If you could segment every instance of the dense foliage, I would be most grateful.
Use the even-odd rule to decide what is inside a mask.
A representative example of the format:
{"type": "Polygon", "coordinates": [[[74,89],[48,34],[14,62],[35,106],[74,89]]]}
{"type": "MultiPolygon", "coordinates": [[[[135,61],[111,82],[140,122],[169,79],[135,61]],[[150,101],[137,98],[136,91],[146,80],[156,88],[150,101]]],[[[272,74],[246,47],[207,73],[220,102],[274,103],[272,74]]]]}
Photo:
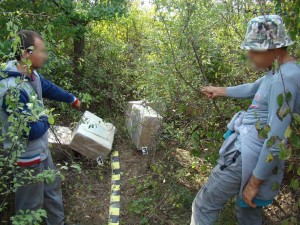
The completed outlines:
{"type": "MultiPolygon", "coordinates": [[[[202,168],[203,175],[208,173],[211,165],[215,164],[227,122],[236,111],[248,108],[249,101],[222,99],[210,101],[203,97],[200,92],[201,87],[210,84],[218,86],[229,86],[253,81],[262,75],[252,71],[247,64],[246,54],[239,46],[243,39],[247,23],[252,17],[261,14],[279,14],[284,18],[287,28],[296,44],[289,49],[292,55],[299,58],[300,22],[300,0],[283,1],[279,0],[224,0],[220,1],[200,0],[155,0],[150,4],[137,1],[76,1],[72,0],[50,1],[2,0],[0,4],[0,58],[1,68],[12,57],[11,50],[16,43],[12,40],[19,29],[32,29],[42,34],[48,45],[49,61],[40,72],[47,78],[78,96],[82,100],[84,107],[109,120],[118,120],[123,117],[126,101],[141,99],[158,102],[166,106],[166,111],[162,112],[164,119],[164,128],[160,149],[166,149],[181,148],[188,150],[192,156],[201,159],[204,165],[210,165],[202,168]]],[[[284,224],[296,224],[300,206],[299,189],[300,174],[299,159],[299,115],[295,114],[293,126],[289,127],[285,136],[290,140],[288,148],[282,147],[281,157],[288,160],[287,177],[284,184],[290,188],[294,200],[289,206],[292,213],[280,218],[284,224]]],[[[5,211],[8,203],[6,196],[13,192],[16,186],[12,174],[14,170],[16,156],[9,160],[1,155],[0,162],[0,191],[0,214],[5,211]]],[[[80,113],[72,111],[65,105],[51,102],[49,108],[55,108],[54,113],[60,113],[59,122],[66,125],[79,118],[80,113]]],[[[152,195],[133,202],[130,211],[141,216],[143,224],[152,224],[143,215],[148,208],[143,211],[143,206],[155,202],[154,196],[158,194],[154,190],[152,195]]],[[[185,188],[170,202],[177,202],[176,207],[185,209],[190,207],[192,194],[185,188]]],[[[14,129],[20,121],[11,118],[13,124],[10,136],[16,137],[14,132],[24,132],[25,126],[14,129]]],[[[32,217],[21,219],[20,215],[11,218],[15,225],[22,219],[29,222],[32,217]]],[[[40,221],[45,212],[37,212],[33,214],[34,221],[40,221]]],[[[290,96],[280,96],[278,102],[280,108],[290,96]]],[[[156,173],[161,173],[161,164],[156,164],[151,167],[156,173]]],[[[50,179],[52,174],[46,175],[31,179],[50,179]]],[[[12,97],[11,106],[17,108],[12,97]]],[[[193,170],[193,178],[200,170],[193,170]]],[[[156,186],[155,181],[151,180],[149,185],[156,186]]],[[[194,162],[187,167],[195,168],[194,162]]],[[[16,138],[19,148],[23,147],[16,138]]],[[[120,124],[119,130],[124,130],[120,124]]],[[[184,218],[185,223],[190,218],[184,218]]]]}

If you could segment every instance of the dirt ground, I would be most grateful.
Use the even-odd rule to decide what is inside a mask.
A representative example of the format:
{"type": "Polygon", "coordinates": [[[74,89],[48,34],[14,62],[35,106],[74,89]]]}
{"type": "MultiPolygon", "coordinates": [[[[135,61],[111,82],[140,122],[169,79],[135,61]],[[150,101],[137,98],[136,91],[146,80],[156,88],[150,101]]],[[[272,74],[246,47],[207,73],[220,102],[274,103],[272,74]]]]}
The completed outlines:
{"type": "MultiPolygon", "coordinates": [[[[197,192],[204,183],[212,168],[209,162],[202,157],[192,157],[189,150],[179,148],[176,142],[169,140],[164,140],[156,150],[150,151],[148,155],[144,155],[134,147],[128,135],[123,130],[122,134],[116,132],[113,150],[119,150],[121,171],[121,201],[120,224],[127,225],[189,225],[192,201],[197,192]]],[[[62,146],[52,146],[52,151],[54,162],[64,177],[62,184],[66,221],[70,224],[93,225],[108,225],[111,185],[111,174],[110,155],[103,166],[97,165],[95,161],[90,161],[69,149],[62,146]],[[76,157],[71,159],[64,151],[76,157]]],[[[276,203],[264,210],[264,225],[279,225],[283,220],[292,216],[299,218],[298,209],[293,209],[295,202],[293,198],[297,193],[292,193],[289,185],[284,185],[276,203]]],[[[236,224],[234,208],[234,202],[230,201],[215,225],[232,225],[236,224]]]]}
{"type": "MultiPolygon", "coordinates": [[[[118,150],[120,155],[121,175],[121,203],[120,224],[129,225],[147,224],[160,225],[188,225],[191,211],[191,202],[197,191],[206,178],[198,176],[194,177],[189,175],[189,165],[194,163],[193,158],[189,156],[189,152],[182,149],[172,149],[172,144],[170,144],[172,151],[158,151],[152,152],[148,155],[142,155],[142,153],[136,150],[129,140],[117,136],[115,142],[114,149],[118,150]],[[181,207],[177,207],[174,203],[187,196],[188,194],[189,198],[181,207]],[[163,164],[162,171],[157,173],[157,169],[153,170],[153,165],[159,166],[163,164]],[[175,178],[177,180],[165,185],[165,179],[169,180],[175,178]],[[177,192],[182,194],[176,197],[174,201],[170,200],[177,192]],[[191,190],[191,192],[186,192],[186,190],[191,190]]],[[[63,192],[66,215],[66,221],[71,224],[92,225],[107,225],[110,194],[111,176],[110,159],[108,158],[104,166],[98,166],[94,162],[90,162],[82,157],[79,157],[72,163],[81,167],[80,173],[77,169],[73,168],[68,160],[68,170],[64,170],[63,160],[57,158],[56,162],[66,178],[63,183],[63,192]]],[[[280,224],[283,219],[288,218],[293,215],[295,216],[295,212],[285,210],[290,208],[293,203],[292,196],[288,187],[284,186],[281,194],[277,199],[276,203],[264,210],[264,225],[273,225],[280,224]]],[[[230,201],[216,224],[223,225],[232,225],[236,223],[233,201],[230,201]]],[[[198,159],[193,171],[203,169],[203,161],[198,159]]]]}
{"type": "MultiPolygon", "coordinates": [[[[54,149],[53,152],[55,162],[62,172],[65,178],[62,184],[64,203],[65,207],[66,221],[71,224],[92,225],[107,224],[111,186],[111,175],[110,158],[108,157],[104,165],[100,166],[92,162],[87,160],[80,156],[76,157],[73,163],[64,155],[58,149],[54,149]],[[71,166],[72,164],[81,167],[80,172],[71,166]]],[[[151,158],[151,154],[147,155],[143,155],[133,147],[129,141],[125,141],[115,140],[114,149],[119,151],[121,171],[121,211],[120,216],[122,223],[120,224],[138,224],[138,222],[125,222],[128,215],[126,209],[131,200],[130,196],[134,196],[135,192],[135,187],[130,184],[129,179],[133,177],[140,177],[149,172],[149,161],[151,158]]]]}

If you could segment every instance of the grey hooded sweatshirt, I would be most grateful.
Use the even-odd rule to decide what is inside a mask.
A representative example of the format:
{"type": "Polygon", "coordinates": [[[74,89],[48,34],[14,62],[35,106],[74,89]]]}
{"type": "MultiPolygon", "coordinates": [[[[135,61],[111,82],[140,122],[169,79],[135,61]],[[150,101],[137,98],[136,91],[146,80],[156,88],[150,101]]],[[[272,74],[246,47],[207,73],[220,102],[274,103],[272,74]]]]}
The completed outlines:
{"type": "MultiPolygon", "coordinates": [[[[277,136],[281,139],[284,139],[284,134],[291,121],[290,113],[281,120],[277,115],[277,111],[279,107],[277,101],[277,95],[290,92],[292,96],[289,102],[289,106],[292,112],[300,113],[300,66],[295,62],[288,62],[281,65],[279,70],[274,74],[270,70],[266,75],[252,83],[245,84],[231,87],[227,87],[227,96],[235,98],[248,99],[253,98],[252,104],[248,109],[246,113],[243,113],[242,126],[245,126],[236,140],[242,155],[243,167],[243,179],[241,189],[242,190],[244,186],[252,175],[263,181],[258,194],[256,198],[263,200],[268,200],[272,199],[278,194],[278,190],[272,188],[275,182],[281,183],[283,175],[284,161],[279,159],[278,154],[280,150],[277,143],[267,149],[267,141],[273,136],[277,136]],[[271,128],[267,139],[263,140],[258,137],[255,126],[259,119],[261,126],[268,124],[271,128]],[[270,152],[274,157],[272,161],[267,160],[270,152]],[[244,170],[250,172],[244,174],[244,170]]],[[[287,103],[284,103],[284,108],[287,103]]]]}

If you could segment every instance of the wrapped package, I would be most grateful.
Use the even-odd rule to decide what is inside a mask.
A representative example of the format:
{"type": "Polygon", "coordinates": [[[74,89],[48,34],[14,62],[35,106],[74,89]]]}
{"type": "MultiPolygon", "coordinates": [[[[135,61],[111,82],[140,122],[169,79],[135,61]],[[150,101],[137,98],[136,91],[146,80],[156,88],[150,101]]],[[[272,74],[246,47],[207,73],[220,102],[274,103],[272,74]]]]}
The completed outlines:
{"type": "Polygon", "coordinates": [[[148,106],[150,107],[160,114],[162,114],[166,109],[166,107],[164,103],[160,102],[150,102],[146,100],[140,100],[136,101],[130,101],[127,103],[126,114],[126,126],[128,130],[131,129],[132,117],[131,112],[132,114],[132,109],[133,105],[148,106]]]}
{"type": "Polygon", "coordinates": [[[74,130],[72,134],[72,138],[70,143],[70,147],[81,154],[91,159],[98,159],[102,160],[109,154],[112,149],[113,141],[116,128],[110,123],[106,123],[100,118],[88,111],[86,111],[83,115],[80,121],[77,126],[74,130]]]}
{"type": "Polygon", "coordinates": [[[69,145],[71,141],[72,131],[69,127],[59,126],[51,126],[51,127],[48,132],[48,139],[51,149],[52,155],[55,160],[61,160],[65,159],[66,156],[71,157],[73,157],[73,153],[72,149],[70,149],[69,145]]]}
{"type": "Polygon", "coordinates": [[[160,130],[162,126],[162,117],[154,110],[150,106],[146,106],[138,104],[133,104],[131,113],[131,117],[130,122],[128,125],[128,129],[132,140],[138,150],[145,150],[143,149],[149,150],[155,147],[160,130]]]}
{"type": "Polygon", "coordinates": [[[71,141],[72,131],[69,127],[59,126],[52,126],[48,133],[48,140],[50,144],[54,144],[69,145],[71,141]]]}
{"type": "Polygon", "coordinates": [[[147,104],[147,102],[143,100],[139,100],[141,101],[129,101],[127,104],[127,108],[125,114],[126,112],[126,126],[127,130],[131,132],[130,129],[131,131],[132,119],[132,109],[133,105],[137,105],[146,106],[147,104]]]}

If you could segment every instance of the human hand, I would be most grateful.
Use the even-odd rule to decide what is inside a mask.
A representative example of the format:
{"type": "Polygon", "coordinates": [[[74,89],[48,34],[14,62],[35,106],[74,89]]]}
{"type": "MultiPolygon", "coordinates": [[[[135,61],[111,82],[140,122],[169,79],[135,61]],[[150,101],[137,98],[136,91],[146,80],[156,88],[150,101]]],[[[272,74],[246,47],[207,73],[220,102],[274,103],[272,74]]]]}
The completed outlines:
{"type": "Polygon", "coordinates": [[[259,187],[262,181],[253,176],[252,175],[245,187],[243,191],[243,199],[246,204],[253,208],[256,208],[256,204],[253,201],[254,198],[257,194],[259,190],[259,187]]]}
{"type": "Polygon", "coordinates": [[[81,101],[80,103],[79,99],[75,98],[77,99],[70,105],[73,107],[77,109],[78,110],[82,109],[81,108],[81,101]]]}
{"type": "Polygon", "coordinates": [[[220,96],[224,96],[228,95],[226,93],[226,88],[224,87],[218,87],[210,86],[206,86],[201,89],[201,92],[206,95],[209,99],[213,99],[220,96]]]}

